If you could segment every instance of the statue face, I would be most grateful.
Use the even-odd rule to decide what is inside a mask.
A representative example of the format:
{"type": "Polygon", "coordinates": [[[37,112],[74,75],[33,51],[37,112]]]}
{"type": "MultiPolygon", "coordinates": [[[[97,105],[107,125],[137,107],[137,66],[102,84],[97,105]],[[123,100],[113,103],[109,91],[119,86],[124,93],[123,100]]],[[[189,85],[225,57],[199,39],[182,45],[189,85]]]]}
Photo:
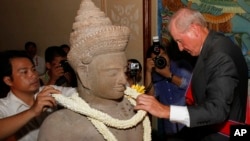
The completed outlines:
{"type": "Polygon", "coordinates": [[[98,97],[106,99],[113,99],[111,100],[119,99],[123,97],[125,88],[127,82],[125,73],[127,68],[127,60],[125,54],[126,53],[110,53],[108,54],[100,55],[94,58],[94,60],[90,63],[88,73],[90,79],[88,80],[90,85],[91,93],[92,94],[98,97]]]}

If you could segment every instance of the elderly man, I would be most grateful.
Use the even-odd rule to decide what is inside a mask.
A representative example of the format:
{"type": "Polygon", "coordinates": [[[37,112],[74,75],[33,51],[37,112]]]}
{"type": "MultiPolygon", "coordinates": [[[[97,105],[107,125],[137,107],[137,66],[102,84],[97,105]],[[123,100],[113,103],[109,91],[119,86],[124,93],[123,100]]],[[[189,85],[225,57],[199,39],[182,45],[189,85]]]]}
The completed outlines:
{"type": "Polygon", "coordinates": [[[94,141],[101,141],[108,140],[113,141],[117,140],[122,141],[132,140],[131,141],[149,140],[151,139],[149,119],[145,115],[133,110],[133,106],[130,97],[123,97],[127,82],[126,78],[127,60],[125,53],[125,49],[129,38],[129,30],[127,27],[117,26],[113,26],[110,21],[103,12],[98,9],[91,0],[83,0],[75,22],[73,26],[74,31],[71,35],[71,48],[68,56],[68,60],[78,76],[78,90],[79,96],[76,95],[70,99],[68,98],[61,98],[56,97],[56,100],[64,106],[68,108],[57,112],[48,117],[41,128],[39,136],[39,141],[71,140],[94,141]]]}
{"type": "Polygon", "coordinates": [[[226,37],[223,34],[208,30],[206,22],[204,18],[200,12],[185,8],[183,8],[176,12],[172,17],[169,24],[169,30],[174,39],[178,44],[180,51],[185,50],[193,56],[199,56],[193,72],[191,83],[191,85],[194,101],[193,105],[187,106],[176,106],[172,105],[168,106],[160,104],[154,97],[150,96],[142,95],[137,98],[137,105],[134,109],[143,109],[158,117],[170,119],[169,121],[181,123],[187,126],[185,129],[184,127],[178,137],[188,141],[192,140],[199,141],[227,141],[229,136],[229,126],[224,126],[227,125],[234,124],[239,122],[244,123],[246,114],[247,90],[248,83],[247,66],[244,58],[239,47],[235,45],[226,37]]]}

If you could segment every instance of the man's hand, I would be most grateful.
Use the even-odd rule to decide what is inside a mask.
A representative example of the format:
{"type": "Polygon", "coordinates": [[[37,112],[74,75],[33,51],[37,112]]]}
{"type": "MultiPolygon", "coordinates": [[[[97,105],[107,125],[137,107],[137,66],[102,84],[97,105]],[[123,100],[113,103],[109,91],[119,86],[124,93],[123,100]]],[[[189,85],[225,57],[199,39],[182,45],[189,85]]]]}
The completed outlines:
{"type": "Polygon", "coordinates": [[[37,96],[34,103],[30,109],[32,111],[35,113],[35,116],[38,116],[44,111],[48,108],[51,108],[56,106],[56,102],[54,98],[50,95],[53,94],[59,94],[62,92],[56,89],[51,86],[45,86],[44,88],[37,96]]]}
{"type": "Polygon", "coordinates": [[[64,71],[60,64],[56,64],[58,65],[51,65],[50,74],[49,73],[50,79],[47,84],[48,85],[55,85],[56,81],[62,76],[64,75],[64,71]]]}
{"type": "Polygon", "coordinates": [[[56,102],[54,98],[50,95],[53,94],[58,94],[62,93],[58,90],[57,90],[50,86],[46,86],[37,96],[33,104],[30,109],[24,111],[15,115],[3,118],[0,119],[0,126],[1,124],[0,133],[0,140],[4,139],[8,137],[12,136],[20,129],[26,124],[33,118],[40,115],[43,111],[50,107],[56,106],[56,102]]]}
{"type": "Polygon", "coordinates": [[[152,70],[155,66],[154,62],[152,58],[147,58],[146,63],[146,71],[150,73],[152,72],[152,70]]]}
{"type": "Polygon", "coordinates": [[[156,100],[154,96],[146,95],[147,94],[142,94],[138,96],[136,100],[137,104],[134,108],[136,110],[144,110],[150,113],[150,114],[159,118],[164,118],[169,119],[170,113],[170,107],[162,104],[156,100]]]}

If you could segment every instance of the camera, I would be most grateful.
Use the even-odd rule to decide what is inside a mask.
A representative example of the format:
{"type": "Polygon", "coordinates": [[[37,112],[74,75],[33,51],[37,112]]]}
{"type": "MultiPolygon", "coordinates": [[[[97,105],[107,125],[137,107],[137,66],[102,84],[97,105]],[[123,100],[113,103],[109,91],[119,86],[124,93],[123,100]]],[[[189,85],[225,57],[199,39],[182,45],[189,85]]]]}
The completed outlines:
{"type": "MultiPolygon", "coordinates": [[[[73,71],[72,70],[72,69],[67,60],[61,60],[60,62],[60,66],[63,68],[64,72],[64,73],[69,72],[73,71]]],[[[66,81],[67,83],[67,78],[66,80],[65,76],[62,76],[58,79],[57,80],[55,84],[56,85],[60,86],[64,84],[66,81]]]]}
{"type": "Polygon", "coordinates": [[[139,65],[139,63],[130,63],[129,68],[129,73],[131,77],[135,77],[140,68],[139,65]]]}
{"type": "Polygon", "coordinates": [[[164,57],[160,56],[156,56],[153,60],[154,60],[155,66],[160,69],[164,69],[162,68],[166,67],[167,63],[166,59],[164,57]]]}
{"type": "Polygon", "coordinates": [[[71,67],[68,62],[67,60],[61,60],[60,63],[61,67],[63,68],[64,72],[70,72],[71,71],[71,67]]]}
{"type": "Polygon", "coordinates": [[[167,66],[167,62],[165,58],[159,55],[160,53],[160,47],[158,45],[154,45],[153,52],[155,55],[158,55],[153,59],[156,67],[160,69],[162,69],[167,66]]]}

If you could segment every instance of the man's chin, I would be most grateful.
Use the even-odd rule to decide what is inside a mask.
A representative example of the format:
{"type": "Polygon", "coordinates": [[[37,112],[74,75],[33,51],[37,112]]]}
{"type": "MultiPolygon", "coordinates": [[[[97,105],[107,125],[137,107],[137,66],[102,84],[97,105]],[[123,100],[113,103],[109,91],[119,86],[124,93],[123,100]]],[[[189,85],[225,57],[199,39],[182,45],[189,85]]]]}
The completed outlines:
{"type": "Polygon", "coordinates": [[[41,84],[36,84],[38,85],[32,85],[31,90],[35,92],[35,93],[39,91],[40,85],[41,84]]]}
{"type": "Polygon", "coordinates": [[[31,88],[32,91],[37,92],[39,91],[39,87],[35,87],[31,88]]]}

